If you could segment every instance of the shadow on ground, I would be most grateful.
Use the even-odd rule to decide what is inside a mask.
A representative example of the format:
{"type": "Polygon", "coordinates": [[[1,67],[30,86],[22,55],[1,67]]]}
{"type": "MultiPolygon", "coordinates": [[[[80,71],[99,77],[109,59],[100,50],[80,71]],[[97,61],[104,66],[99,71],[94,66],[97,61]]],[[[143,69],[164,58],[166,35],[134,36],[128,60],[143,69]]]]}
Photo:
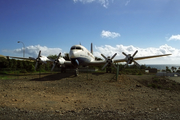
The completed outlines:
{"type": "Polygon", "coordinates": [[[107,73],[103,72],[105,73],[100,72],[102,73],[98,72],[92,72],[92,75],[96,75],[97,76],[102,75],[107,73]]]}
{"type": "Polygon", "coordinates": [[[31,79],[30,81],[51,81],[60,80],[64,78],[71,77],[71,78],[76,77],[74,74],[75,73],[56,73],[56,74],[42,75],[44,74],[40,75],[39,76],[39,77],[31,79]]]}

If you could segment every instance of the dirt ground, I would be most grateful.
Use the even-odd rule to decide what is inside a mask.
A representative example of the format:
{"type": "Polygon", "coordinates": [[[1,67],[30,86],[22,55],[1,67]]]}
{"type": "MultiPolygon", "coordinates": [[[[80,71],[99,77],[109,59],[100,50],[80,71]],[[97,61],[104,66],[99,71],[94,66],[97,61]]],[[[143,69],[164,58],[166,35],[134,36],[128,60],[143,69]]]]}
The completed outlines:
{"type": "Polygon", "coordinates": [[[119,75],[117,82],[115,74],[105,73],[82,73],[77,77],[70,73],[58,73],[56,74],[39,75],[19,76],[18,79],[6,80],[0,79],[0,120],[15,119],[23,120],[26,119],[58,119],[75,119],[79,120],[80,119],[84,120],[88,119],[132,119],[160,119],[175,120],[180,119],[180,84],[173,81],[168,78],[162,77],[154,77],[154,75],[119,75]]]}

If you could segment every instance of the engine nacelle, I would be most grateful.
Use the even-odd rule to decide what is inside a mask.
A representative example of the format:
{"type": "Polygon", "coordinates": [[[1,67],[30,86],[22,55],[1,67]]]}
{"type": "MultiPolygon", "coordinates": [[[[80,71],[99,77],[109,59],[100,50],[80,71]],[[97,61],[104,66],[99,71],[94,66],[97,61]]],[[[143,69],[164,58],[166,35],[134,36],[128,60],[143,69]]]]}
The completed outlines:
{"type": "Polygon", "coordinates": [[[64,64],[65,60],[65,59],[61,57],[61,58],[58,59],[58,63],[61,65],[64,64]]]}
{"type": "Polygon", "coordinates": [[[127,62],[129,63],[127,64],[131,64],[133,61],[133,56],[132,58],[131,54],[129,54],[125,57],[126,61],[127,62]]]}
{"type": "Polygon", "coordinates": [[[102,68],[103,70],[106,66],[110,66],[113,65],[116,69],[116,66],[114,64],[113,59],[117,54],[116,52],[110,59],[110,56],[106,57],[102,54],[101,53],[102,58],[103,56],[106,61],[106,63],[102,68]]]}
{"type": "Polygon", "coordinates": [[[42,56],[38,58],[40,59],[39,63],[40,62],[46,63],[47,60],[49,60],[46,56],[42,56]]]}
{"type": "Polygon", "coordinates": [[[134,60],[134,57],[138,51],[134,51],[136,52],[131,56],[131,54],[128,54],[128,55],[123,52],[121,53],[123,54],[127,57],[125,58],[126,60],[126,65],[124,67],[128,66],[127,65],[132,63],[133,62],[137,64],[135,65],[139,65],[138,66],[140,65],[134,60]]]}

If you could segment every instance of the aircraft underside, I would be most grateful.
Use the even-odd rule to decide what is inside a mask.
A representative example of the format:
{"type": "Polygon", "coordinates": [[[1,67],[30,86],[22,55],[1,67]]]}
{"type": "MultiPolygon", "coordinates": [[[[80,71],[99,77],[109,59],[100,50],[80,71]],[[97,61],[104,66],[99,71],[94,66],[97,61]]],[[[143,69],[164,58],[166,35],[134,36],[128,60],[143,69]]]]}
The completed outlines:
{"type": "Polygon", "coordinates": [[[71,63],[76,67],[86,65],[90,62],[89,59],[85,58],[78,57],[80,58],[71,58],[71,63]]]}
{"type": "Polygon", "coordinates": [[[89,59],[85,58],[77,57],[79,58],[71,58],[71,62],[75,68],[75,75],[78,76],[79,74],[79,72],[78,67],[81,66],[88,65],[86,64],[90,62],[89,59]]]}

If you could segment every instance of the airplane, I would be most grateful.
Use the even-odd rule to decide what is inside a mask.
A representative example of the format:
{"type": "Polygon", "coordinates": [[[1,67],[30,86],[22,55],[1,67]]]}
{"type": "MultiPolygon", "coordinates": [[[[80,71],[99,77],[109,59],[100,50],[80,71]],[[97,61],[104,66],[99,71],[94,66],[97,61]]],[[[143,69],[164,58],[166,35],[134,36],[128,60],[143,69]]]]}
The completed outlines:
{"type": "Polygon", "coordinates": [[[133,62],[137,65],[140,66],[135,60],[139,60],[153,58],[157,57],[168,56],[172,54],[155,55],[151,56],[138,57],[134,58],[138,51],[138,49],[131,57],[131,54],[127,54],[123,52],[121,53],[126,56],[125,57],[124,59],[118,59],[114,60],[114,59],[117,54],[116,52],[111,58],[110,56],[106,57],[102,54],[100,55],[106,60],[96,60],[93,54],[93,46],[91,42],[91,51],[87,50],[84,46],[80,45],[74,45],[70,48],[69,55],[69,61],[65,60],[62,56],[61,58],[61,53],[59,53],[59,54],[55,60],[53,60],[45,56],[42,56],[41,54],[41,50],[40,50],[37,58],[31,58],[33,57],[26,58],[7,56],[8,57],[21,59],[25,59],[32,60],[36,61],[35,68],[36,69],[39,63],[43,63],[52,62],[53,64],[51,71],[58,65],[62,66],[62,71],[66,70],[65,69],[65,66],[70,65],[74,66],[75,68],[75,74],[77,77],[79,73],[78,68],[80,66],[90,66],[105,65],[101,68],[104,69],[105,67],[109,67],[108,68],[106,72],[111,71],[110,66],[114,66],[116,69],[115,63],[123,62],[127,62],[126,63],[124,67],[125,67],[133,62]]]}

